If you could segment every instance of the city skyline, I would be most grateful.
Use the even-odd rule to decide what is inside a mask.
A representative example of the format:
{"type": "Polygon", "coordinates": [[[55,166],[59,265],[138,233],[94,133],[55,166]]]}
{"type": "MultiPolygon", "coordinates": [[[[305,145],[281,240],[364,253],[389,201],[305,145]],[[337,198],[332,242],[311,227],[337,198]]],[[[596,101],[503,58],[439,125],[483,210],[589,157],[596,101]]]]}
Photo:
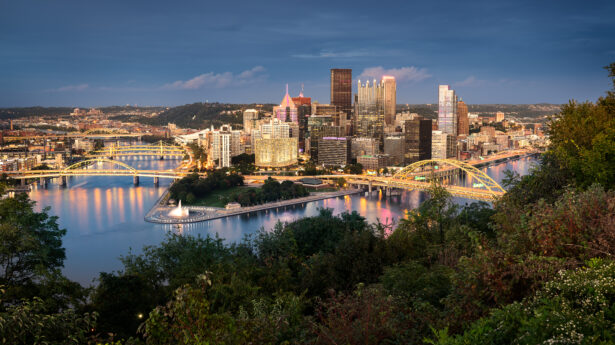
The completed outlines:
{"type": "Polygon", "coordinates": [[[314,2],[281,6],[278,1],[244,5],[187,3],[182,8],[159,1],[148,2],[148,6],[113,1],[93,4],[63,2],[39,3],[34,11],[29,4],[13,2],[0,5],[0,42],[4,48],[0,53],[0,107],[23,106],[101,106],[130,104],[171,106],[196,102],[277,103],[288,82],[292,96],[298,95],[301,83],[305,85],[305,95],[324,103],[329,101],[329,71],[332,67],[353,69],[353,82],[390,75],[396,76],[398,104],[437,103],[437,84],[449,84],[473,104],[498,103],[518,104],[537,103],[565,103],[570,99],[591,100],[610,84],[602,68],[615,57],[615,25],[609,14],[615,12],[615,4],[603,0],[581,9],[573,1],[540,3],[524,2],[505,3],[481,2],[466,4],[447,2],[435,6],[419,2],[393,2],[392,6],[370,6],[370,10],[359,0],[355,6],[314,2]],[[303,15],[287,17],[288,11],[303,15]]]}

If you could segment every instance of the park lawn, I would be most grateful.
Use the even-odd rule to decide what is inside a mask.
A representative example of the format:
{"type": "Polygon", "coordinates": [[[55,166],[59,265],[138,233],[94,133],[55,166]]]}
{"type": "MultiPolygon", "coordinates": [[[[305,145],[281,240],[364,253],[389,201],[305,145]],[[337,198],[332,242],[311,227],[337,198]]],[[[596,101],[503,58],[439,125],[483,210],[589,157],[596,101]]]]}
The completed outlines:
{"type": "Polygon", "coordinates": [[[250,188],[252,187],[240,186],[236,186],[231,188],[223,190],[217,190],[212,192],[205,197],[197,199],[195,203],[190,205],[197,206],[205,206],[225,208],[226,204],[222,199],[226,197],[229,197],[234,194],[237,193],[246,188],[250,188]]]}

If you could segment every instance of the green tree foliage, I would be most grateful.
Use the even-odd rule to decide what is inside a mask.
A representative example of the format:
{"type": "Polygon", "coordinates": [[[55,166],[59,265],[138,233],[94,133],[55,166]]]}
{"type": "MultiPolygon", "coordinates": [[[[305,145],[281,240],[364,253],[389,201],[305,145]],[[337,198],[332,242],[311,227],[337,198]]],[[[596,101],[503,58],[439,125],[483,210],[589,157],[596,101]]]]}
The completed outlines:
{"type": "Polygon", "coordinates": [[[24,300],[17,304],[8,305],[0,314],[0,343],[13,345],[50,344],[95,344],[96,340],[92,333],[96,330],[96,313],[89,313],[79,314],[72,309],[68,309],[61,312],[55,313],[47,308],[45,303],[37,297],[32,300],[24,300]]]}
{"type": "Polygon", "coordinates": [[[348,174],[362,174],[363,172],[363,165],[359,163],[355,163],[357,164],[349,164],[344,168],[344,172],[348,174]]]}
{"type": "Polygon", "coordinates": [[[202,178],[197,174],[192,174],[181,179],[173,184],[169,189],[171,198],[188,203],[188,195],[192,194],[194,198],[193,200],[207,196],[211,191],[218,190],[222,190],[237,186],[243,186],[243,176],[234,173],[228,174],[223,170],[215,170],[208,173],[207,177],[202,178]]]}
{"type": "Polygon", "coordinates": [[[128,338],[135,335],[138,327],[145,319],[148,313],[158,305],[164,303],[164,296],[148,282],[144,276],[130,274],[118,275],[106,273],[101,273],[96,287],[92,296],[91,308],[97,312],[99,316],[98,321],[98,330],[107,333],[112,333],[119,338],[128,338]]]}
{"type": "Polygon", "coordinates": [[[62,247],[62,236],[66,233],[66,229],[60,229],[57,223],[57,217],[47,215],[48,209],[38,212],[34,212],[34,202],[30,200],[26,194],[19,194],[12,198],[0,199],[0,238],[2,239],[0,247],[0,285],[4,285],[8,289],[5,299],[25,297],[29,295],[25,292],[32,288],[34,284],[39,282],[47,275],[52,275],[57,269],[62,267],[65,256],[65,251],[62,247]]]}
{"type": "Polygon", "coordinates": [[[234,201],[239,203],[243,206],[248,206],[260,204],[268,202],[273,202],[281,200],[288,200],[308,196],[309,192],[303,185],[297,184],[291,181],[284,181],[281,183],[271,178],[268,178],[261,188],[248,188],[230,197],[229,201],[234,201]]]}
{"type": "Polygon", "coordinates": [[[592,260],[587,268],[583,268],[577,271],[561,271],[553,281],[549,282],[534,296],[493,311],[491,315],[475,322],[462,335],[453,337],[444,332],[438,332],[435,340],[429,343],[442,345],[467,344],[610,344],[615,343],[615,283],[615,264],[611,261],[592,260]]]}

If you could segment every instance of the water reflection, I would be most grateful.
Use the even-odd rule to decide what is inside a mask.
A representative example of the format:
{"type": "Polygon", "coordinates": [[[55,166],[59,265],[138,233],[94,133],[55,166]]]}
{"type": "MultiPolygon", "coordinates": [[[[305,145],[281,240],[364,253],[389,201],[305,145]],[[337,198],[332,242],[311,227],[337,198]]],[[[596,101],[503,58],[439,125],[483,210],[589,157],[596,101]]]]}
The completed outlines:
{"type": "MultiPolygon", "coordinates": [[[[303,217],[316,215],[322,207],[333,209],[334,214],[355,210],[371,222],[398,223],[401,218],[407,217],[407,212],[417,207],[425,198],[425,194],[418,191],[407,191],[395,196],[387,197],[378,192],[372,196],[360,195],[346,196],[250,214],[214,220],[202,223],[186,224],[179,228],[171,226],[146,223],[143,219],[145,214],[168,187],[170,180],[160,179],[160,187],[155,187],[152,178],[140,178],[140,185],[135,188],[131,177],[73,177],[68,179],[68,188],[60,187],[55,180],[46,188],[35,186],[30,197],[37,202],[37,207],[51,206],[51,214],[59,216],[59,224],[68,230],[63,242],[67,255],[64,272],[68,277],[88,285],[99,273],[121,269],[121,264],[117,257],[128,254],[129,250],[139,253],[144,245],[154,245],[160,243],[168,232],[206,236],[218,236],[232,242],[241,241],[246,234],[253,233],[261,228],[272,229],[278,221],[289,222],[303,217]]],[[[499,183],[503,179],[505,170],[513,169],[522,175],[529,169],[532,159],[524,159],[482,169],[499,183]]],[[[121,161],[139,169],[170,169],[179,164],[178,160],[130,159],[126,158],[121,161]]],[[[457,198],[457,202],[463,204],[473,201],[457,198]]],[[[465,183],[471,185],[469,179],[465,183]]]]}

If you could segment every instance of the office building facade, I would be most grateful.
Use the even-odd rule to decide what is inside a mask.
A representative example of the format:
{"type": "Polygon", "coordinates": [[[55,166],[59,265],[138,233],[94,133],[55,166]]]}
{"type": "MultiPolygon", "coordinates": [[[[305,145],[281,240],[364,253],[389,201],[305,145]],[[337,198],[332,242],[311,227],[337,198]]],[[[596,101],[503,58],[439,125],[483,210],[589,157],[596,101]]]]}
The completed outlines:
{"type": "Polygon", "coordinates": [[[384,85],[381,83],[377,83],[375,79],[372,84],[368,81],[363,85],[359,79],[358,84],[358,91],[355,100],[355,134],[360,137],[368,137],[375,138],[382,141],[384,133],[384,85]]]}
{"type": "Polygon", "coordinates": [[[386,125],[393,125],[395,120],[396,110],[396,82],[395,77],[391,76],[382,76],[382,82],[384,86],[384,120],[386,125]]]}
{"type": "Polygon", "coordinates": [[[458,123],[458,128],[457,135],[460,136],[468,136],[469,134],[469,127],[468,108],[466,104],[461,100],[457,103],[458,123]]]}
{"type": "Polygon", "coordinates": [[[352,110],[352,69],[331,69],[330,74],[330,78],[331,85],[330,90],[331,94],[330,101],[331,105],[335,105],[339,111],[343,111],[348,115],[350,115],[352,110]]]}
{"type": "Polygon", "coordinates": [[[389,136],[385,137],[384,142],[384,154],[388,155],[389,159],[389,165],[399,166],[404,164],[405,152],[405,137],[398,135],[393,136],[389,136]]]}
{"type": "Polygon", "coordinates": [[[432,152],[432,120],[428,119],[416,119],[414,120],[406,121],[404,130],[405,144],[405,149],[404,164],[411,164],[418,161],[430,159],[432,152]]]}
{"type": "Polygon", "coordinates": [[[450,89],[448,85],[439,85],[438,122],[438,130],[453,136],[457,137],[457,97],[454,90],[450,89]]]}
{"type": "Polygon", "coordinates": [[[318,159],[317,161],[319,165],[332,166],[339,166],[347,164],[350,158],[350,140],[345,137],[324,137],[318,140],[318,159]]]}

